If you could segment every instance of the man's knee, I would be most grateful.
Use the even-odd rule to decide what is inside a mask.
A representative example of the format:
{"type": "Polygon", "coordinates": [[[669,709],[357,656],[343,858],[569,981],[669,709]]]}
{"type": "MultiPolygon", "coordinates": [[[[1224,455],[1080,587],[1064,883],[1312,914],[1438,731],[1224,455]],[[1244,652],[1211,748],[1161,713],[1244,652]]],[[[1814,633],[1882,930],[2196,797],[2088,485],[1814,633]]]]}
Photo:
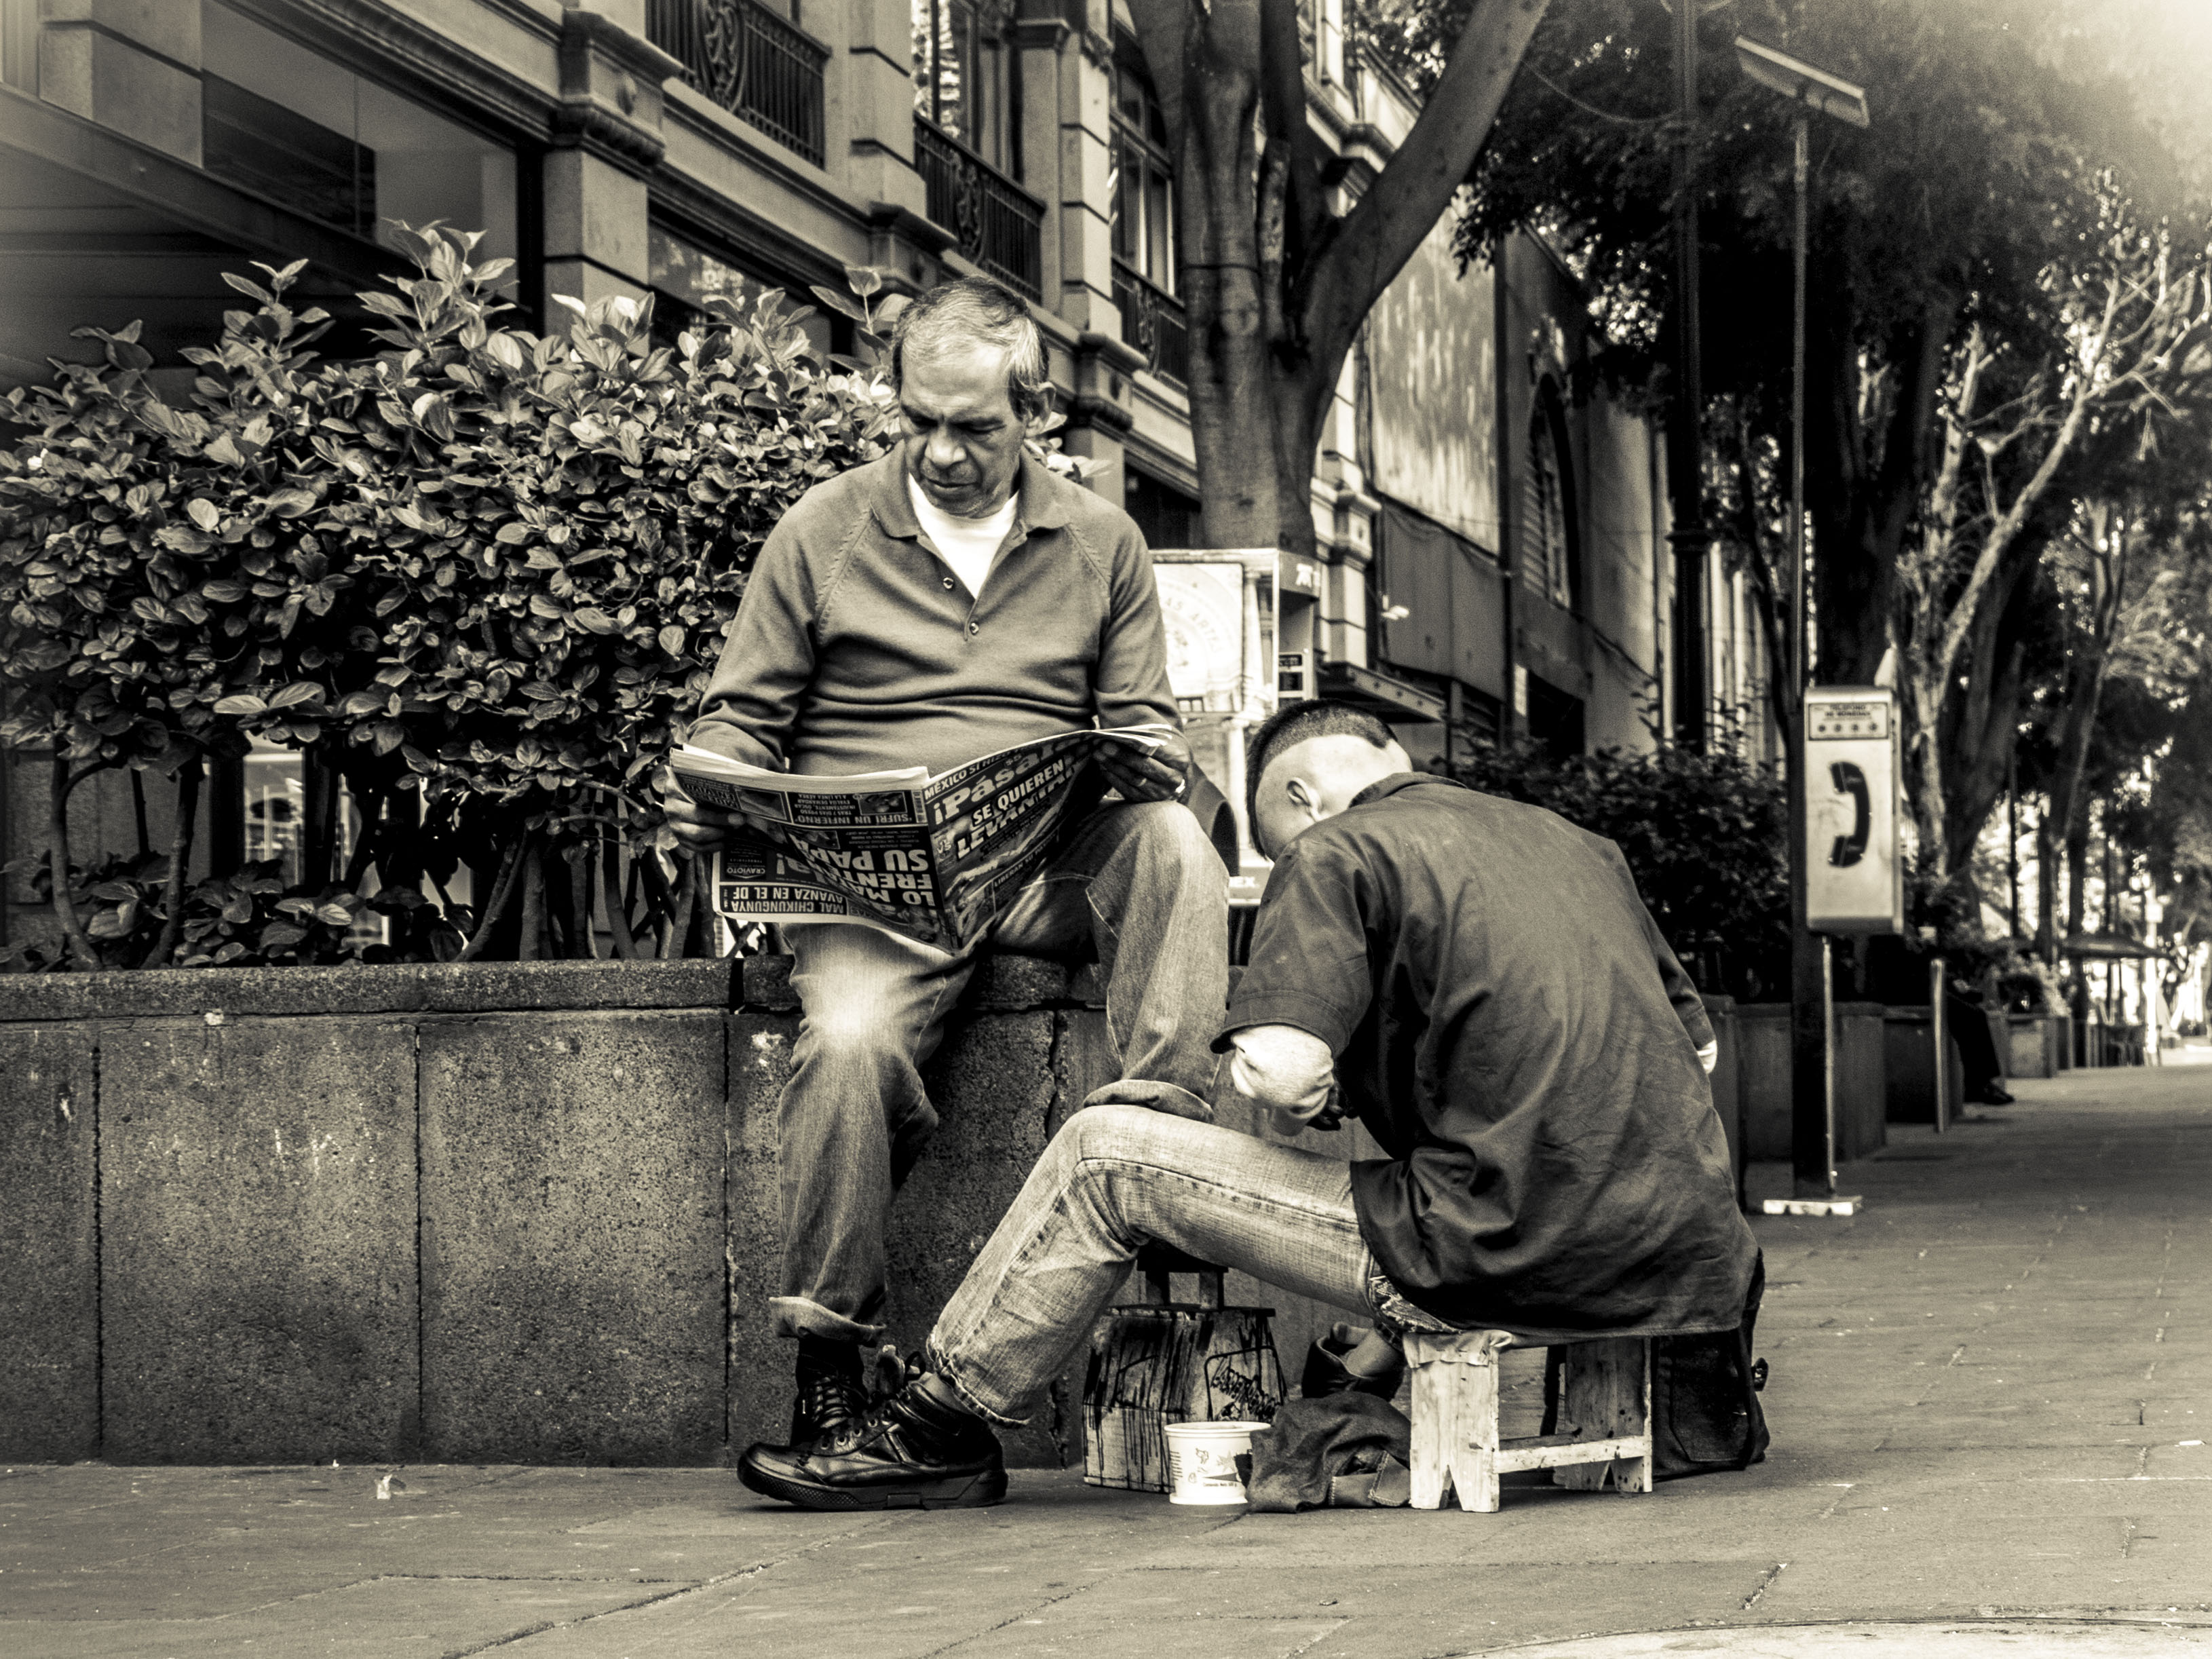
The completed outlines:
{"type": "Polygon", "coordinates": [[[1176,802],[1133,803],[1124,809],[1129,815],[1129,834],[1145,860],[1157,869],[1176,873],[1186,882],[1194,881],[1225,890],[1225,866],[1196,816],[1187,807],[1176,802]]]}
{"type": "Polygon", "coordinates": [[[907,1034],[866,1007],[845,1003],[805,1013],[794,1048],[792,1085],[786,1090],[785,1111],[816,1115],[880,1116],[890,1130],[927,1110],[917,1073],[915,1053],[907,1034]]]}
{"type": "Polygon", "coordinates": [[[1064,1158],[1073,1173],[1085,1167],[1115,1160],[1141,1159],[1143,1149],[1163,1120],[1163,1115],[1146,1106],[1126,1103],[1105,1103],[1080,1109],[1071,1116],[1055,1138],[1049,1152],[1064,1158]]]}

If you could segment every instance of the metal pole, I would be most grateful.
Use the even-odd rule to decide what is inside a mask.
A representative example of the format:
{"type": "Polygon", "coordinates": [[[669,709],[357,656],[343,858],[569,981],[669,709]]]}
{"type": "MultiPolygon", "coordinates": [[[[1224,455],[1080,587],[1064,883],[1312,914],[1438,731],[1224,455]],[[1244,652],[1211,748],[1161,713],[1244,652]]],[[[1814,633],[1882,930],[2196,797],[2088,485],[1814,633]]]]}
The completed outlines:
{"type": "Polygon", "coordinates": [[[1795,123],[1796,170],[1790,518],[1786,542],[1790,566],[1788,655],[1791,665],[1785,760],[1789,786],[1792,949],[1791,1083],[1793,1190],[1799,1199],[1834,1197],[1832,964],[1832,941],[1810,931],[1808,904],[1810,863],[1806,689],[1812,678],[1813,654],[1809,644],[1809,587],[1806,568],[1803,455],[1807,280],[1806,224],[1808,119],[1801,113],[1795,123]]]}
{"type": "Polygon", "coordinates": [[[1705,583],[1705,542],[1702,508],[1701,421],[1702,409],[1698,209],[1696,191],[1695,143],[1698,78],[1696,3],[1678,0],[1674,8],[1677,110],[1674,162],[1675,349],[1676,388],[1668,434],[1670,493],[1674,520],[1669,535],[1675,581],[1675,732],[1686,747],[1702,753],[1707,742],[1706,639],[1705,583]]]}
{"type": "Polygon", "coordinates": [[[1809,121],[1801,109],[1794,123],[1794,281],[1790,480],[1790,519],[1787,544],[1790,562],[1793,637],[1790,648],[1795,693],[1808,683],[1811,664],[1808,635],[1810,617],[1809,588],[1804,556],[1805,484],[1804,449],[1806,419],[1805,376],[1808,298],[1808,204],[1809,121]]]}
{"type": "Polygon", "coordinates": [[[1948,1085],[1948,1026],[1944,1000],[1946,970],[1945,959],[1939,956],[1930,961],[1931,1031],[1934,1052],[1934,1095],[1933,1101],[1935,1133],[1940,1135],[1947,1133],[1951,1121],[1948,1085]]]}
{"type": "Polygon", "coordinates": [[[1820,939],[1821,980],[1822,1060],[1821,1078],[1824,1117],[1821,1146],[1826,1167],[1825,1184],[1827,1196],[1834,1196],[1835,1155],[1835,1062],[1836,1052],[1833,988],[1833,940],[1824,935],[1820,939]]]}

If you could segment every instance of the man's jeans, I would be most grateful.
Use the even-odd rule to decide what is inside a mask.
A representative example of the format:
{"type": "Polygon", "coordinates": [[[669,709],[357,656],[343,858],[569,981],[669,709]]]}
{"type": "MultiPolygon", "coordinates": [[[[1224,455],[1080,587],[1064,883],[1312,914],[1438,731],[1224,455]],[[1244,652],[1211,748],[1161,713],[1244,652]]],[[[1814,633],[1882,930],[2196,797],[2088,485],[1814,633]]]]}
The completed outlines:
{"type": "Polygon", "coordinates": [[[943,1312],[928,1341],[927,1364],[991,1419],[1022,1422],[1113,1301],[1140,1245],[1157,1241],[1296,1293],[1391,1324],[1442,1328],[1396,1297],[1362,1238],[1354,1208],[1348,1162],[1133,1105],[1110,1104],[1079,1110],[1058,1133],[943,1312]]]}
{"type": "MultiPolygon", "coordinates": [[[[791,928],[794,985],[804,1012],[793,1075],[780,1100],[778,1170],[784,1255],[776,1313],[777,1332],[875,1343],[883,1338],[886,1230],[893,1198],[938,1122],[919,1073],[941,1039],[945,1021],[977,964],[978,950],[952,956],[862,925],[824,922],[791,928]]],[[[1008,908],[988,938],[989,947],[1060,955],[1095,949],[1107,984],[1107,1018],[1125,1079],[1149,1080],[1207,1102],[1217,1061],[1209,1047],[1224,1011],[1227,991],[1227,882],[1220,860],[1193,813],[1175,802],[1103,805],[1079,825],[1058,855],[1008,908]]]]}

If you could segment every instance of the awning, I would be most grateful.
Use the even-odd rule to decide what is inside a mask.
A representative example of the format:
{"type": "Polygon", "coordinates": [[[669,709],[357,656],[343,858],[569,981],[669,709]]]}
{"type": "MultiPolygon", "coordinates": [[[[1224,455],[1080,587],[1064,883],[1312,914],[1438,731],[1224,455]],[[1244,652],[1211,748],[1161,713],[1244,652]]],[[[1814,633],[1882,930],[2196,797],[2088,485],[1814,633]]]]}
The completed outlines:
{"type": "Polygon", "coordinates": [[[2061,954],[2075,958],[2099,960],[2126,960],[2156,957],[2161,954],[2156,946],[2124,934],[2106,933],[2086,933],[2070,936],[2061,946],[2061,954]]]}
{"type": "Polygon", "coordinates": [[[1377,672],[1330,659],[1320,665],[1318,695],[1331,700],[1350,703],[1392,725],[1443,721],[1448,713],[1444,698],[1377,672]]]}

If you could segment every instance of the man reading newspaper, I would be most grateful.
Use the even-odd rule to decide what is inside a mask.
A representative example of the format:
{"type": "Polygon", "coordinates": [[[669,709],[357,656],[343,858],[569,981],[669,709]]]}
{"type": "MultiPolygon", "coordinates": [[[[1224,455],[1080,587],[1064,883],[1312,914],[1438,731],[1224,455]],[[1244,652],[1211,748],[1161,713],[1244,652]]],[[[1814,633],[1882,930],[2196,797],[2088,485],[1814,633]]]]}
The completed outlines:
{"type": "MultiPolygon", "coordinates": [[[[1165,640],[1148,550],[1129,517],[1024,453],[1047,410],[1049,386],[1042,336],[1020,300],[994,283],[972,277],[932,290],[900,315],[893,338],[892,371],[909,433],[896,452],[812,489],[775,529],[759,556],[689,743],[743,762],[806,775],[859,774],[921,765],[933,775],[1038,737],[1103,726],[1166,726],[1156,747],[1101,744],[1097,763],[1122,798],[1081,817],[978,943],[1046,952],[1094,947],[1107,980],[1107,1013],[1124,1077],[1105,1097],[1204,1117],[1216,1060],[1208,1047],[1226,999],[1226,871],[1184,799],[1193,772],[1166,672],[1165,640]]],[[[884,1337],[885,1227],[893,1196],[937,1122],[919,1074],[977,959],[977,944],[951,954],[859,922],[813,922],[788,930],[803,1021],[778,1119],[783,1255],[776,1328],[799,1345],[793,1441],[807,1444],[856,1420],[866,1404],[861,1354],[884,1337]]],[[[698,852],[720,848],[737,815],[670,795],[668,812],[679,836],[698,852]]]]}

